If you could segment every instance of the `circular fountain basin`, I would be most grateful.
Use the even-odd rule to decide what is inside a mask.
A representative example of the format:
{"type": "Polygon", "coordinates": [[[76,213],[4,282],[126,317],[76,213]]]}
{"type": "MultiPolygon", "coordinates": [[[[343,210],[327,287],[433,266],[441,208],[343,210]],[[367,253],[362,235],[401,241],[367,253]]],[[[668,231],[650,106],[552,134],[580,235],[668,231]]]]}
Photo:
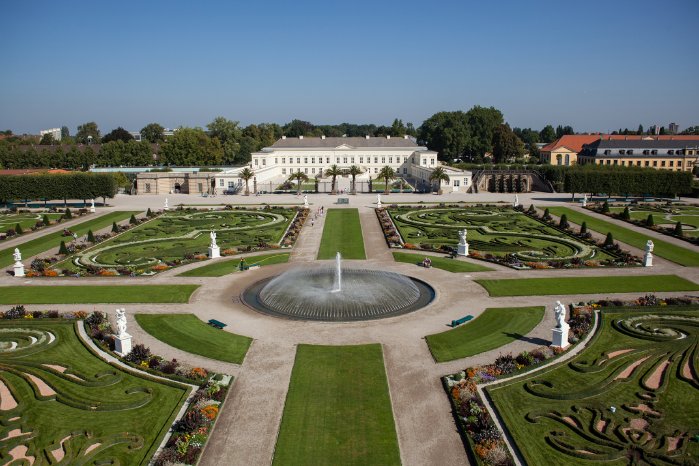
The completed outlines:
{"type": "Polygon", "coordinates": [[[301,320],[329,321],[334,322],[370,320],[396,316],[415,311],[427,305],[434,299],[435,293],[432,287],[418,279],[392,272],[362,269],[342,268],[340,289],[338,292],[337,269],[328,267],[315,269],[295,269],[260,281],[247,288],[241,296],[243,302],[257,311],[273,316],[301,320]]]}

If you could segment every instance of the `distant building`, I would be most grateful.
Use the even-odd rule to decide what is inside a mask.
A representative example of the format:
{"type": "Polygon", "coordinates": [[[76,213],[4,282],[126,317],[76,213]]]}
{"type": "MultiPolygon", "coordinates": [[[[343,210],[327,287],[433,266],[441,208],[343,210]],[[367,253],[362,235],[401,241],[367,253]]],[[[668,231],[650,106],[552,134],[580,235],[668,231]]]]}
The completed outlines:
{"type": "Polygon", "coordinates": [[[671,134],[678,134],[679,132],[679,125],[673,122],[670,122],[668,128],[668,132],[671,134]]]}
{"type": "Polygon", "coordinates": [[[40,137],[42,137],[47,134],[51,134],[54,140],[56,141],[60,141],[62,136],[61,129],[59,128],[51,128],[53,129],[41,130],[40,133],[40,137]]]}
{"type": "Polygon", "coordinates": [[[577,163],[578,153],[582,150],[584,145],[594,142],[600,138],[599,134],[587,134],[583,135],[565,135],[540,149],[540,159],[542,163],[546,163],[554,165],[565,166],[575,165],[577,163]]]}
{"type": "Polygon", "coordinates": [[[648,136],[625,139],[613,138],[603,138],[585,146],[578,156],[579,163],[584,164],[610,165],[644,167],[677,171],[691,171],[697,162],[699,155],[699,136],[688,137],[676,136],[648,136]]]}
{"type": "Polygon", "coordinates": [[[129,132],[136,142],[141,142],[142,138],[141,133],[139,132],[129,132]]]}

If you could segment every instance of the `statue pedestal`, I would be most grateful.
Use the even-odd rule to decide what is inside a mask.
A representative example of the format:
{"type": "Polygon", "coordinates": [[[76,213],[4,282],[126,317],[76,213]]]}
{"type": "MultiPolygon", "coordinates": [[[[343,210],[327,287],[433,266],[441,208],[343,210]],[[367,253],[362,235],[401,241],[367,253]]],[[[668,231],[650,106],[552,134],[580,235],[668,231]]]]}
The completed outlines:
{"type": "Polygon", "coordinates": [[[467,242],[464,244],[458,244],[457,251],[457,255],[462,256],[468,256],[469,254],[469,246],[467,242]]]}
{"type": "Polygon", "coordinates": [[[126,333],[125,333],[121,335],[114,335],[115,348],[114,352],[120,356],[123,357],[132,351],[132,336],[126,333]]]}
{"type": "Polygon", "coordinates": [[[645,267],[649,267],[653,266],[653,257],[652,253],[645,253],[643,260],[643,266],[645,267]]]}
{"type": "Polygon", "coordinates": [[[221,257],[220,252],[220,248],[219,246],[215,246],[211,247],[211,245],[208,249],[208,255],[210,259],[220,258],[221,257]]]}
{"type": "Polygon", "coordinates": [[[14,276],[17,277],[25,277],[24,266],[21,262],[17,261],[14,265],[14,276]]]}
{"type": "Polygon", "coordinates": [[[555,346],[565,348],[569,346],[568,338],[569,334],[569,326],[566,322],[561,328],[556,328],[552,329],[552,341],[551,346],[555,346]]]}

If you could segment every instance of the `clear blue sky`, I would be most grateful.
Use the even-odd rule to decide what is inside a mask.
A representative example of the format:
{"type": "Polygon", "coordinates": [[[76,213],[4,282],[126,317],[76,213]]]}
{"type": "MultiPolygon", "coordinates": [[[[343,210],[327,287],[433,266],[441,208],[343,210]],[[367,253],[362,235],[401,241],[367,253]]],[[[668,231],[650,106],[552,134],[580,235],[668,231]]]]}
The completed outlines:
{"type": "Polygon", "coordinates": [[[246,123],[285,122],[297,117],[320,125],[345,122],[389,124],[395,117],[418,124],[437,111],[468,109],[475,104],[500,108],[511,126],[542,128],[545,124],[570,124],[577,130],[603,131],[676,122],[682,127],[699,124],[699,66],[698,44],[699,4],[698,0],[546,1],[371,1],[336,2],[326,1],[73,1],[68,2],[4,0],[0,32],[0,129],[36,133],[41,129],[66,125],[74,132],[78,124],[95,120],[104,134],[119,125],[134,131],[153,121],[167,127],[204,126],[218,115],[246,123]]]}

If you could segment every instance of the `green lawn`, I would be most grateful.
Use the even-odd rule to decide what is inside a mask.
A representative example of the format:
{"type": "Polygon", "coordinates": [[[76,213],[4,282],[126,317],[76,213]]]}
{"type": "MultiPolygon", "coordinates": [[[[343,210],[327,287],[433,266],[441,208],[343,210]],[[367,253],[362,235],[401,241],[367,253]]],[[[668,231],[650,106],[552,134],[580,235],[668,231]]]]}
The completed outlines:
{"type": "Polygon", "coordinates": [[[430,258],[432,262],[432,267],[456,273],[488,271],[492,271],[493,269],[477,264],[437,256],[396,252],[392,252],[395,261],[399,262],[415,264],[421,264],[423,259],[426,257],[430,258]]]}
{"type": "MultiPolygon", "coordinates": [[[[68,227],[73,232],[80,236],[84,236],[91,230],[96,233],[99,230],[111,226],[114,221],[118,223],[131,217],[132,214],[137,215],[141,211],[119,211],[106,214],[96,218],[68,227]]],[[[62,234],[62,230],[50,234],[42,235],[38,238],[18,245],[24,260],[56,247],[56,254],[61,241],[67,239],[62,234]]],[[[14,262],[12,255],[15,248],[11,247],[0,251],[0,267],[5,267],[10,265],[14,262]]]]}
{"type": "Polygon", "coordinates": [[[148,333],[167,344],[187,352],[226,362],[241,364],[252,341],[249,337],[234,334],[226,331],[217,329],[205,323],[192,314],[136,314],[135,318],[139,325],[148,333]]]}
{"type": "Polygon", "coordinates": [[[30,231],[31,227],[35,226],[37,222],[42,222],[44,217],[47,216],[50,222],[54,222],[65,214],[61,213],[23,213],[21,214],[0,214],[0,233],[6,232],[10,229],[14,229],[18,223],[25,233],[30,231]]]}
{"type": "Polygon", "coordinates": [[[187,303],[192,294],[200,285],[114,285],[102,286],[80,285],[78,286],[6,286],[0,287],[0,304],[81,304],[104,303],[187,303]]]}
{"type": "Polygon", "coordinates": [[[339,251],[344,259],[366,259],[361,226],[359,216],[358,209],[327,209],[324,228],[320,246],[317,258],[318,260],[331,259],[335,258],[337,252],[339,251]]]}
{"type": "MultiPolygon", "coordinates": [[[[612,233],[614,239],[638,248],[644,250],[647,242],[650,237],[644,233],[640,233],[568,208],[562,207],[549,207],[550,214],[558,216],[566,214],[569,221],[580,225],[583,221],[586,222],[588,228],[603,234],[612,233]]],[[[655,247],[653,253],[658,256],[684,266],[699,266],[699,253],[686,248],[653,238],[655,247]]],[[[661,218],[657,218],[655,223],[660,223],[661,218]]]]}
{"type": "Polygon", "coordinates": [[[273,460],[273,465],[400,465],[400,457],[384,365],[381,346],[377,344],[351,346],[325,346],[299,345],[297,351],[273,460]]]}
{"type": "Polygon", "coordinates": [[[529,376],[485,388],[524,458],[523,464],[587,466],[594,464],[617,465],[644,464],[665,465],[676,464],[696,465],[699,457],[699,443],[690,439],[699,434],[699,388],[696,369],[697,321],[699,311],[669,306],[632,311],[603,311],[599,331],[584,350],[572,359],[529,376]],[[670,437],[680,440],[677,449],[670,447],[670,437]],[[659,375],[655,382],[651,381],[654,374],[659,375]]]}
{"type": "MultiPolygon", "coordinates": [[[[239,271],[240,259],[232,259],[234,260],[218,261],[178,274],[178,276],[199,277],[218,277],[239,271]]],[[[259,255],[245,258],[245,263],[248,267],[257,265],[261,266],[278,264],[288,262],[290,253],[278,253],[274,254],[259,255]]]]}
{"type": "Polygon", "coordinates": [[[651,275],[649,276],[604,276],[582,277],[539,278],[474,280],[485,288],[492,297],[511,296],[563,295],[595,294],[602,293],[653,292],[688,291],[699,291],[699,284],[690,281],[675,275],[651,275]]]}
{"type": "MultiPolygon", "coordinates": [[[[427,336],[426,340],[434,359],[438,362],[444,362],[467,357],[500,347],[521,338],[528,333],[540,322],[544,315],[545,307],[488,308],[477,318],[454,329],[427,336]]],[[[464,315],[469,314],[465,310],[464,315]]]]}
{"type": "Polygon", "coordinates": [[[146,465],[169,429],[182,404],[186,399],[188,391],[183,385],[172,382],[164,383],[127,372],[100,359],[86,348],[76,334],[74,321],[32,320],[21,321],[7,320],[0,321],[0,340],[6,349],[12,341],[19,343],[16,350],[0,352],[0,379],[10,390],[18,406],[0,413],[0,454],[4,464],[31,464],[26,461],[10,461],[9,451],[18,446],[29,447],[28,456],[36,458],[35,464],[57,464],[53,451],[63,451],[65,456],[60,464],[82,465],[93,464],[146,465]],[[39,393],[35,380],[43,381],[55,394],[39,393]],[[32,434],[7,439],[7,435],[15,429],[32,434]]]}

